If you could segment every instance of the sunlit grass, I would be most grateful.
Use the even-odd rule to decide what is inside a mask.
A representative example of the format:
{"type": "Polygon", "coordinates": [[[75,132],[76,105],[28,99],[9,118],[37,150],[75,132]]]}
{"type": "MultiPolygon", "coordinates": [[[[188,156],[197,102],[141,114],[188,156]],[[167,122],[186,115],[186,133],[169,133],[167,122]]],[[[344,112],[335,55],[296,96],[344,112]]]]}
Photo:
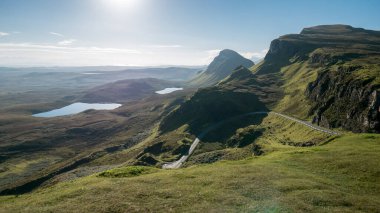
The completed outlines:
{"type": "Polygon", "coordinates": [[[355,212],[359,211],[370,212],[376,212],[380,207],[379,197],[380,193],[379,165],[380,161],[380,136],[372,134],[353,134],[337,138],[325,145],[305,148],[297,147],[290,150],[283,150],[260,157],[237,161],[223,161],[209,165],[195,166],[177,170],[160,170],[156,172],[135,177],[121,178],[108,178],[93,176],[82,178],[75,181],[65,182],[52,187],[16,197],[12,196],[1,197],[2,209],[9,212],[82,212],[86,211],[99,212],[139,212],[143,211],[166,212],[197,212],[202,211],[247,212],[355,212]]]}

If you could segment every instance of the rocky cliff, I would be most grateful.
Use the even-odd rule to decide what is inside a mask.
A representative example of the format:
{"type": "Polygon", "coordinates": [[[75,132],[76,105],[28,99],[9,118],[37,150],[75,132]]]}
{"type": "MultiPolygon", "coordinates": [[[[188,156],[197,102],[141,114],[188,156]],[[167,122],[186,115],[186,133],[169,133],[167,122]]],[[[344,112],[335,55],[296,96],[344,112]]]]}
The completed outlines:
{"type": "Polygon", "coordinates": [[[265,58],[263,63],[254,70],[256,76],[272,74],[278,74],[283,84],[284,97],[279,100],[275,110],[284,112],[305,119],[312,119],[315,123],[327,127],[339,127],[356,132],[380,132],[379,125],[379,100],[380,76],[380,32],[351,27],[346,25],[323,25],[304,29],[301,33],[286,35],[272,41],[269,51],[265,58]]]}
{"type": "Polygon", "coordinates": [[[340,66],[334,71],[330,70],[326,70],[319,73],[317,79],[309,84],[306,93],[313,103],[310,113],[313,117],[313,122],[325,127],[339,127],[356,132],[380,132],[380,85],[373,82],[373,78],[362,79],[358,78],[354,78],[352,73],[359,72],[360,74],[361,67],[353,66],[344,67],[340,66]]]}

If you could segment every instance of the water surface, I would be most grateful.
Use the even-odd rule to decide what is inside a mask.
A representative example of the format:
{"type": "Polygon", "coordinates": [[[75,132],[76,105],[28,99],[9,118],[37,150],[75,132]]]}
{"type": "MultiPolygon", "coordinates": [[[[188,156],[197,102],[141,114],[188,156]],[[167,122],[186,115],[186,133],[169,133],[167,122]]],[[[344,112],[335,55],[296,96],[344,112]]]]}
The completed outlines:
{"type": "Polygon", "coordinates": [[[98,73],[92,72],[94,73],[90,72],[85,72],[87,73],[83,73],[81,74],[88,75],[96,75],[105,74],[103,73],[98,73]]]}
{"type": "Polygon", "coordinates": [[[32,116],[37,117],[52,117],[70,115],[79,113],[90,109],[99,110],[112,110],[117,108],[121,106],[121,104],[111,103],[106,103],[102,104],[98,103],[90,103],[92,104],[77,102],[79,103],[74,103],[69,105],[62,108],[56,109],[49,111],[32,115],[32,116]]]}
{"type": "Polygon", "coordinates": [[[165,88],[165,89],[158,91],[155,92],[158,94],[168,94],[174,92],[174,91],[183,90],[183,88],[165,88]]]}

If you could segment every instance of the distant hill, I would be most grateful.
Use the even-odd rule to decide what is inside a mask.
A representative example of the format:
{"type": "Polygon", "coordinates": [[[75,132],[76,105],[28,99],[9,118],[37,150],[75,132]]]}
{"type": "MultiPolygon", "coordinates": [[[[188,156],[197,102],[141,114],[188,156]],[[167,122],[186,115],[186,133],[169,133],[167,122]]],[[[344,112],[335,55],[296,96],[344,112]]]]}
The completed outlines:
{"type": "Polygon", "coordinates": [[[151,78],[147,78],[143,79],[133,79],[123,80],[99,86],[89,90],[80,100],[88,103],[111,102],[123,103],[126,102],[141,99],[148,96],[153,95],[157,90],[161,90],[168,87],[178,87],[179,83],[157,79],[151,78]]]}
{"type": "Polygon", "coordinates": [[[255,64],[250,60],[245,58],[233,50],[226,49],[221,51],[217,57],[215,57],[208,67],[207,70],[201,73],[189,82],[189,85],[195,87],[205,87],[214,85],[232,73],[233,70],[239,66],[243,66],[249,68],[255,64]]]}

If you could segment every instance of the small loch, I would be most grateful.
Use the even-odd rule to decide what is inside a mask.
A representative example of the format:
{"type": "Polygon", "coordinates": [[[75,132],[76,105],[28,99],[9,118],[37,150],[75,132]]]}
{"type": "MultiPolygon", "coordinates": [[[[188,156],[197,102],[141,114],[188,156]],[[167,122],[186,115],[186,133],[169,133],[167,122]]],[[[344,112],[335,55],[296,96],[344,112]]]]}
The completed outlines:
{"type": "Polygon", "coordinates": [[[53,110],[31,115],[34,117],[44,117],[44,118],[61,116],[70,115],[76,114],[90,109],[99,110],[112,110],[117,108],[121,106],[121,104],[113,103],[85,103],[77,102],[61,108],[53,110]]]}
{"type": "Polygon", "coordinates": [[[165,88],[165,89],[158,91],[155,92],[155,93],[163,95],[163,94],[167,94],[171,93],[175,91],[183,90],[183,88],[165,88]]]}

